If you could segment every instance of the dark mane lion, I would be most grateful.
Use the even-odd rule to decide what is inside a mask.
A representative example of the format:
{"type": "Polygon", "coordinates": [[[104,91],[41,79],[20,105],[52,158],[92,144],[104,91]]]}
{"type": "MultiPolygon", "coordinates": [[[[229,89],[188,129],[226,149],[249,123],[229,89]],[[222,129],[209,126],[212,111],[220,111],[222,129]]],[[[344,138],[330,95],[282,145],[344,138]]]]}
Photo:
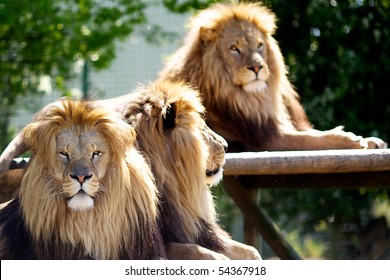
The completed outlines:
{"type": "Polygon", "coordinates": [[[259,3],[240,3],[238,4],[216,4],[194,16],[190,22],[190,29],[182,47],[175,52],[159,75],[160,79],[170,79],[176,81],[184,80],[199,88],[207,111],[206,119],[209,126],[229,142],[229,151],[296,150],[386,147],[386,143],[377,138],[363,138],[352,133],[343,131],[342,126],[325,132],[313,129],[299,100],[299,96],[288,79],[283,57],[276,41],[273,36],[276,29],[275,16],[269,9],[259,3]]]}

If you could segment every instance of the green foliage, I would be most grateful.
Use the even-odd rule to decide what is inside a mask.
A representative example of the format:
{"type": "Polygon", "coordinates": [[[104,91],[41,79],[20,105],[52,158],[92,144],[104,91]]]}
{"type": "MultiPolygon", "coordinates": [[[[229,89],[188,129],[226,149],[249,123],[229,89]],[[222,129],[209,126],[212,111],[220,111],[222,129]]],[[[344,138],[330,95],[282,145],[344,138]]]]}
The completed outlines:
{"type": "Polygon", "coordinates": [[[143,11],[146,5],[140,0],[113,0],[109,1],[89,0],[64,0],[60,1],[42,0],[33,1],[21,0],[3,0],[0,4],[0,54],[1,62],[0,75],[1,79],[0,88],[0,132],[1,138],[0,149],[10,140],[4,138],[8,131],[8,121],[17,100],[21,96],[43,94],[39,86],[43,76],[49,76],[57,88],[68,94],[64,82],[72,76],[74,62],[79,60],[88,61],[94,68],[104,68],[108,66],[115,56],[115,40],[125,38],[132,32],[135,25],[146,21],[143,11]]]}
{"type": "Polygon", "coordinates": [[[223,2],[223,0],[188,0],[184,1],[178,0],[163,0],[163,3],[166,8],[172,12],[179,13],[185,13],[191,11],[198,10],[206,8],[211,4],[217,2],[223,2]]]}

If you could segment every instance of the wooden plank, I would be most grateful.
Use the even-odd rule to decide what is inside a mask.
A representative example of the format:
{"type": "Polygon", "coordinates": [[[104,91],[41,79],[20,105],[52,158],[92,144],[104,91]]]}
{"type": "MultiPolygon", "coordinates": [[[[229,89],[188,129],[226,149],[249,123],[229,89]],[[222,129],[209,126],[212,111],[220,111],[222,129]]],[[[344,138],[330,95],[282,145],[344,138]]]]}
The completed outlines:
{"type": "Polygon", "coordinates": [[[294,151],[272,152],[256,152],[226,153],[226,162],[224,166],[224,175],[261,175],[292,174],[323,173],[342,173],[390,170],[390,149],[379,149],[377,150],[338,150],[294,151]]]}

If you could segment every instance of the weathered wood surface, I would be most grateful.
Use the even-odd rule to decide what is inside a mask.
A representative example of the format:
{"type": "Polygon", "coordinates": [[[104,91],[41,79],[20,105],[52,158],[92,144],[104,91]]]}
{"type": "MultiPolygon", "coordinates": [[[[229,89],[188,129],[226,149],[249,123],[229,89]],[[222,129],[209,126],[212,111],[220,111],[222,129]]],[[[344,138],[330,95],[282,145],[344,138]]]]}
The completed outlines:
{"type": "Polygon", "coordinates": [[[263,152],[227,153],[224,168],[224,175],[263,175],[308,174],[343,173],[381,171],[390,171],[390,149],[379,149],[377,150],[338,150],[304,151],[263,152]]]}

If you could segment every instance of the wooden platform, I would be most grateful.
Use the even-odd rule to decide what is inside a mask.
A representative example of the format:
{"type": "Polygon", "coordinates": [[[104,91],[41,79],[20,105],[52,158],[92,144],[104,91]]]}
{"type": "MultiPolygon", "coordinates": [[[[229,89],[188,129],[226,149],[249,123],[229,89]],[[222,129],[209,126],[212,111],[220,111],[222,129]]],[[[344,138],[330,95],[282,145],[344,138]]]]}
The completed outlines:
{"type": "Polygon", "coordinates": [[[246,243],[256,246],[257,234],[261,234],[264,239],[281,259],[302,259],[285,239],[273,222],[255,199],[256,190],[263,188],[316,188],[390,188],[390,149],[380,149],[378,150],[337,150],[303,151],[236,153],[227,154],[226,159],[223,185],[226,191],[233,199],[244,215],[244,231],[246,243]]]}

